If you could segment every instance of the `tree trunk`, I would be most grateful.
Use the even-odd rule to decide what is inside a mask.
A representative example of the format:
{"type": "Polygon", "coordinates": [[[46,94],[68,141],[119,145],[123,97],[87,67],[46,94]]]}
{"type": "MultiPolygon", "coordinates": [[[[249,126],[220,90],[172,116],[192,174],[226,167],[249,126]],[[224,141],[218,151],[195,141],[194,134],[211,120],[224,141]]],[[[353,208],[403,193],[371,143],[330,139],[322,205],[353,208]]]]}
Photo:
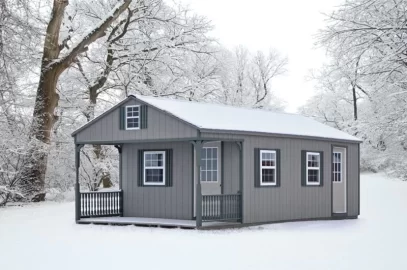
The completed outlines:
{"type": "Polygon", "coordinates": [[[41,66],[41,74],[37,90],[32,123],[30,131],[30,138],[31,142],[25,160],[25,165],[21,173],[21,179],[20,184],[22,192],[27,199],[34,201],[41,201],[45,199],[45,193],[44,189],[46,169],[47,169],[48,147],[51,139],[50,134],[56,119],[54,112],[57,106],[59,97],[56,91],[56,85],[60,76],[76,59],[79,54],[85,52],[90,44],[105,35],[105,31],[116,19],[121,14],[128,8],[132,0],[125,0],[117,4],[110,16],[88,34],[76,45],[72,49],[68,55],[59,59],[60,52],[62,48],[59,44],[59,37],[61,24],[64,16],[65,9],[68,4],[68,0],[54,0],[51,19],[47,27],[41,66]]]}
{"type": "Polygon", "coordinates": [[[356,89],[356,85],[354,84],[352,84],[352,88],[353,100],[353,104],[354,120],[356,121],[358,119],[357,108],[357,100],[356,89]]]}
{"type": "Polygon", "coordinates": [[[52,127],[55,121],[54,111],[58,103],[58,95],[56,92],[56,85],[60,75],[66,67],[59,65],[49,66],[52,60],[58,58],[60,51],[58,39],[65,8],[68,4],[68,0],[54,0],[52,16],[47,28],[42,60],[41,67],[41,73],[36,95],[35,105],[33,113],[33,119],[29,135],[31,140],[30,148],[25,159],[24,168],[21,175],[22,178],[20,182],[23,194],[30,200],[37,201],[41,201],[45,199],[44,185],[45,183],[45,175],[47,167],[48,147],[52,127]]]}
{"type": "Polygon", "coordinates": [[[355,70],[354,78],[352,84],[353,105],[354,117],[355,122],[358,118],[357,100],[357,96],[356,89],[358,85],[357,83],[358,77],[359,61],[360,63],[361,56],[359,56],[356,63],[355,70]]]}

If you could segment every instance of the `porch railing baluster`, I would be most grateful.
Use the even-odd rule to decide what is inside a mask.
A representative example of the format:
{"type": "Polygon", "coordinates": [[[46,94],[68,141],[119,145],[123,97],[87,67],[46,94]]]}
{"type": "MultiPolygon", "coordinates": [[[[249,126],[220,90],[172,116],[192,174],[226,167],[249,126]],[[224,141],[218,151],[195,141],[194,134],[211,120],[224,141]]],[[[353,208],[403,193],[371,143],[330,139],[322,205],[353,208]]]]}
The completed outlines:
{"type": "Polygon", "coordinates": [[[92,215],[94,215],[93,210],[93,195],[91,194],[89,194],[89,198],[90,208],[90,215],[94,216],[92,215]]]}
{"type": "Polygon", "coordinates": [[[93,193],[92,196],[92,212],[95,217],[97,215],[96,210],[96,206],[95,197],[96,197],[93,193]]]}
{"type": "Polygon", "coordinates": [[[107,196],[106,193],[103,193],[103,215],[107,215],[107,205],[106,200],[107,196]]]}
{"type": "Polygon", "coordinates": [[[119,206],[119,199],[118,194],[115,194],[116,209],[115,214],[118,214],[119,206]]]}
{"type": "Polygon", "coordinates": [[[209,213],[210,212],[209,218],[212,219],[213,217],[213,196],[208,197],[210,198],[209,205],[209,211],[210,209],[209,213]]]}
{"type": "Polygon", "coordinates": [[[208,197],[210,198],[209,203],[209,214],[210,212],[209,217],[211,219],[213,219],[213,208],[212,210],[213,206],[213,196],[208,197]]]}
{"type": "Polygon", "coordinates": [[[116,198],[115,194],[112,194],[113,205],[112,210],[112,214],[116,214],[116,198]]]}
{"type": "Polygon", "coordinates": [[[108,195],[108,215],[112,214],[111,213],[111,201],[110,194],[106,194],[108,195]]]}
{"type": "Polygon", "coordinates": [[[96,197],[93,193],[92,196],[92,213],[95,217],[97,215],[96,211],[94,210],[96,210],[96,206],[95,197],[96,197]]]}
{"type": "Polygon", "coordinates": [[[101,215],[101,206],[100,208],[101,204],[101,196],[96,196],[96,203],[97,215],[101,215]]]}
{"type": "Polygon", "coordinates": [[[88,210],[88,215],[91,216],[91,194],[87,194],[87,198],[88,210]]]}
{"type": "Polygon", "coordinates": [[[225,215],[228,220],[231,216],[231,207],[232,201],[230,200],[234,198],[230,196],[227,196],[226,201],[226,215],[225,215]]]}
{"type": "Polygon", "coordinates": [[[108,194],[108,199],[109,205],[108,203],[109,207],[108,210],[109,208],[108,214],[111,215],[112,213],[112,201],[111,194],[108,194]]]}
{"type": "Polygon", "coordinates": [[[104,193],[102,194],[103,202],[103,215],[106,215],[107,214],[106,207],[107,209],[106,200],[107,195],[104,193]]]}
{"type": "Polygon", "coordinates": [[[109,194],[105,193],[104,196],[105,194],[105,215],[109,215],[109,194]]]}
{"type": "Polygon", "coordinates": [[[202,215],[205,216],[209,215],[205,212],[207,211],[206,202],[208,198],[206,197],[202,197],[202,209],[203,207],[202,211],[202,215]]]}
{"type": "MultiPolygon", "coordinates": [[[[83,207],[83,203],[81,205],[80,216],[82,216],[84,212],[83,207]]],[[[80,196],[80,201],[83,202],[83,195],[81,193],[80,196]]]]}

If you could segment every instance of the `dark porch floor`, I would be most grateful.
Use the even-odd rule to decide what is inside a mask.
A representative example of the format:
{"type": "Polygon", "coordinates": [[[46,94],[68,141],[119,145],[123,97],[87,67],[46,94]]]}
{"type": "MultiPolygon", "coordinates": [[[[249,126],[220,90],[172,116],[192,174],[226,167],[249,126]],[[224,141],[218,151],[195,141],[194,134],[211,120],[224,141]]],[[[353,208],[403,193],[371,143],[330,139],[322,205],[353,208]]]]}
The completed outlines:
{"type": "MultiPolygon", "coordinates": [[[[196,221],[194,220],[167,219],[155,218],[131,217],[93,217],[91,218],[81,218],[77,223],[84,224],[97,224],[120,225],[130,225],[151,226],[158,227],[175,228],[196,229],[196,221]]],[[[203,222],[201,229],[209,229],[230,228],[234,228],[239,227],[243,224],[237,222],[209,221],[211,222],[203,222]]]]}

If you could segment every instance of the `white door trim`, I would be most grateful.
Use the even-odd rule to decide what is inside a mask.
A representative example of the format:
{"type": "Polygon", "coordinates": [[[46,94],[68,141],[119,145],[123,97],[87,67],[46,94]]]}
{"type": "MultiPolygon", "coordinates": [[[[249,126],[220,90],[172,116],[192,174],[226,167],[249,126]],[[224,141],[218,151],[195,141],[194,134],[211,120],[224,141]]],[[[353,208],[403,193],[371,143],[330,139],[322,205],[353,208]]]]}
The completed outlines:
{"type": "MultiPolygon", "coordinates": [[[[218,185],[219,187],[219,194],[221,194],[222,175],[221,160],[222,156],[221,151],[222,153],[221,141],[214,141],[212,142],[207,142],[202,145],[202,149],[207,148],[217,148],[217,181],[205,182],[207,181],[201,181],[201,190],[204,196],[205,190],[205,185],[218,185]]],[[[193,181],[194,185],[193,192],[193,216],[196,217],[196,186],[197,182],[196,175],[194,172],[193,181]]],[[[193,167],[195,171],[196,169],[196,151],[194,147],[193,156],[193,167]]],[[[200,171],[198,176],[200,180],[201,175],[200,171]]],[[[208,195],[214,195],[211,193],[209,194],[205,194],[208,195]]]]}
{"type": "Polygon", "coordinates": [[[331,162],[332,170],[332,178],[331,180],[333,192],[332,193],[332,202],[334,205],[334,199],[335,193],[341,193],[337,191],[343,190],[343,210],[336,210],[333,204],[332,211],[335,214],[343,214],[347,213],[347,183],[348,179],[347,174],[348,169],[347,166],[347,149],[344,147],[338,147],[334,146],[332,150],[332,164],[331,162]],[[335,153],[340,153],[341,157],[341,166],[340,171],[341,181],[334,181],[334,159],[333,157],[335,153]],[[344,185],[341,189],[340,185],[344,185]]]}

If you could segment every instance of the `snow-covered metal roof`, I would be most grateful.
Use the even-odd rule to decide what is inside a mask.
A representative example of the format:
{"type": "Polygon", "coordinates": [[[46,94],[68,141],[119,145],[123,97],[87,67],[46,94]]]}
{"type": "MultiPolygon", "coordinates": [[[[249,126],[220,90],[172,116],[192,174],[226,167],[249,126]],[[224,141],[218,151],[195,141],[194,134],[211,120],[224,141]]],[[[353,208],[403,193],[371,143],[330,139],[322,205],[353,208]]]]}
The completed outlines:
{"type": "Polygon", "coordinates": [[[217,104],[195,102],[160,98],[137,95],[135,97],[138,99],[187,122],[195,126],[200,129],[209,130],[236,131],[275,134],[327,138],[350,141],[361,142],[361,140],[344,132],[331,127],[312,119],[301,115],[295,114],[275,112],[261,109],[250,109],[217,104]]]}

